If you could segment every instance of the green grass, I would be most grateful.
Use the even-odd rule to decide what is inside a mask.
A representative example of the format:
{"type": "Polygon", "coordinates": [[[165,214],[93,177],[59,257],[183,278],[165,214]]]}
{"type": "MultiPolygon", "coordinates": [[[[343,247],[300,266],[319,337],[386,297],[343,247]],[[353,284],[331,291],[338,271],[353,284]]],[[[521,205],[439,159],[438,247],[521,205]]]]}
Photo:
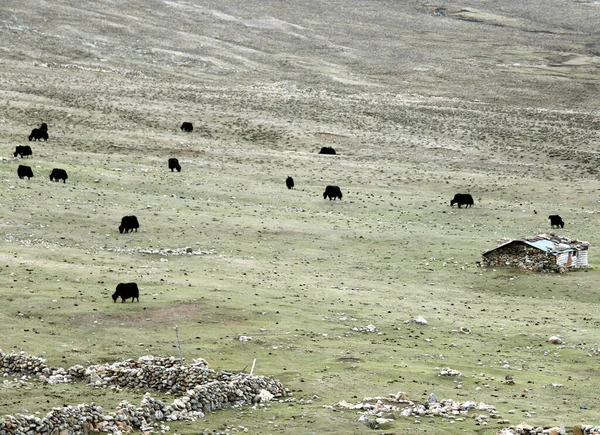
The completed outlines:
{"type": "MultiPolygon", "coordinates": [[[[268,1],[248,6],[228,3],[198,6],[202,14],[187,14],[188,5],[170,3],[109,13],[100,21],[59,4],[56,11],[23,6],[10,13],[37,32],[2,27],[0,31],[12,45],[1,53],[0,203],[2,210],[0,248],[0,349],[42,356],[53,366],[106,363],[144,355],[179,356],[174,327],[178,326],[185,360],[204,357],[215,370],[248,371],[256,358],[255,373],[279,378],[292,393],[291,401],[214,412],[199,421],[170,423],[172,433],[189,434],[245,425],[251,433],[309,433],[495,434],[504,424],[481,425],[471,418],[453,424],[440,418],[398,418],[389,429],[373,430],[358,422],[358,413],[328,406],[403,391],[417,403],[430,396],[491,404],[510,424],[563,425],[598,422],[598,283],[597,269],[559,275],[476,267],[482,252],[498,245],[503,238],[518,238],[550,231],[546,216],[559,213],[567,225],[558,233],[590,242],[590,264],[597,265],[598,120],[594,110],[594,63],[543,68],[529,65],[562,58],[587,43],[593,51],[590,20],[581,4],[566,11],[531,1],[519,6],[478,5],[482,17],[514,24],[533,19],[532,29],[556,32],[576,22],[582,29],[548,41],[536,33],[440,17],[413,3],[387,11],[384,3],[364,4],[343,12],[319,2],[284,10],[268,1]],[[143,43],[120,31],[103,38],[105,21],[118,23],[129,13],[141,14],[136,29],[150,39],[143,43]],[[113,303],[110,297],[117,283],[132,281],[141,287],[140,303],[113,303]],[[291,34],[271,29],[268,38],[250,17],[272,17],[300,26],[291,34]],[[449,208],[449,201],[456,192],[473,193],[476,203],[472,209],[449,208]],[[142,225],[138,233],[118,234],[120,218],[135,214],[142,225]],[[50,141],[27,143],[30,128],[47,121],[50,141]],[[340,185],[343,201],[323,201],[322,192],[327,184],[340,185]],[[68,170],[68,183],[51,183],[47,177],[54,166],[68,170]],[[12,159],[15,144],[32,144],[32,159],[12,159]],[[17,164],[30,164],[36,176],[30,181],[16,178],[17,164]],[[187,247],[209,254],[176,256],[158,252],[187,247]],[[210,8],[250,20],[244,24],[219,18],[210,8]],[[437,376],[445,366],[462,372],[460,379],[437,376]],[[182,173],[168,171],[167,158],[178,157],[182,173]],[[183,120],[194,122],[195,132],[186,135],[178,129],[183,120]],[[321,146],[334,146],[338,156],[318,156],[321,146]],[[374,324],[380,333],[361,333],[352,329],[374,324]],[[170,28],[187,29],[184,37],[171,40],[170,28]],[[296,190],[285,189],[286,176],[294,176],[296,190]],[[551,335],[560,335],[564,345],[548,344],[551,335]],[[428,320],[427,327],[410,322],[419,315],[428,320]],[[514,375],[515,386],[502,383],[506,374],[514,375]],[[186,52],[181,55],[170,53],[175,45],[186,52]]],[[[0,410],[5,414],[48,411],[52,406],[94,401],[111,410],[122,398],[137,404],[145,392],[92,389],[80,384],[48,386],[29,380],[20,388],[9,375],[0,389],[0,410]]]]}

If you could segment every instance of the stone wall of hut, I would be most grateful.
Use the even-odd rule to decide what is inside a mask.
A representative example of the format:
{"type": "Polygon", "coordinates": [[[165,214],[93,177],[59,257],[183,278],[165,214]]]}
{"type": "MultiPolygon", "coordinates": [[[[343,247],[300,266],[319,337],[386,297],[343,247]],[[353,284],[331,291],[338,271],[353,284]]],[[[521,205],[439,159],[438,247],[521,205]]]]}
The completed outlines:
{"type": "Polygon", "coordinates": [[[492,267],[501,266],[518,268],[541,272],[555,272],[559,271],[559,266],[557,266],[555,256],[546,253],[546,252],[528,245],[522,245],[515,244],[508,245],[490,252],[485,255],[481,263],[482,267],[492,267]]]}

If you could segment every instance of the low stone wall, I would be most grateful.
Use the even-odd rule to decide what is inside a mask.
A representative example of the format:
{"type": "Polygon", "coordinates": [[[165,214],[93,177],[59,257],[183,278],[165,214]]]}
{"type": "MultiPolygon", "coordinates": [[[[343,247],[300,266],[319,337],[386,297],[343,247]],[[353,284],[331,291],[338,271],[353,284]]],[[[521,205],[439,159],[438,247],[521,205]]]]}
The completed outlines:
{"type": "Polygon", "coordinates": [[[95,365],[86,367],[80,366],[75,366],[68,369],[68,374],[75,378],[84,380],[88,383],[98,386],[117,386],[123,388],[153,390],[175,393],[180,393],[196,386],[217,380],[224,381],[230,381],[231,372],[216,372],[208,368],[208,363],[203,359],[195,359],[192,365],[183,365],[177,358],[161,358],[149,356],[144,356],[137,361],[128,360],[111,364],[95,365]]]}
{"type": "Polygon", "coordinates": [[[180,394],[171,404],[166,404],[146,393],[139,407],[125,401],[121,402],[114,412],[107,413],[95,403],[55,408],[43,418],[27,415],[6,416],[0,419],[0,435],[26,434],[55,435],[85,434],[95,431],[118,433],[130,433],[135,430],[152,433],[156,421],[194,420],[209,412],[234,406],[266,401],[286,395],[286,390],[279,381],[263,376],[252,376],[248,374],[235,374],[210,370],[205,360],[199,358],[191,365],[185,365],[175,358],[142,357],[136,362],[129,360],[115,363],[85,367],[78,365],[68,369],[48,367],[45,359],[27,355],[23,352],[16,354],[5,354],[0,349],[0,372],[12,375],[25,375],[36,376],[39,381],[49,383],[84,381],[91,385],[99,387],[117,386],[123,388],[176,392],[180,394]]]}
{"type": "Polygon", "coordinates": [[[0,372],[15,375],[24,375],[37,376],[40,381],[51,384],[69,382],[74,381],[73,374],[68,374],[65,369],[61,368],[49,367],[44,358],[28,355],[24,352],[14,353],[5,353],[0,349],[0,372]]]}

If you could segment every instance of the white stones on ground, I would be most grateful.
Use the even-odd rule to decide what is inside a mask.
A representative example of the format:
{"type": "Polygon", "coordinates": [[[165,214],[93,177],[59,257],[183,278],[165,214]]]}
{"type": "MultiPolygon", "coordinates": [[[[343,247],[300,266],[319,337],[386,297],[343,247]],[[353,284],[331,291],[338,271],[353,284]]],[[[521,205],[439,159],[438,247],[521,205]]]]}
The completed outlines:
{"type": "Polygon", "coordinates": [[[274,397],[274,396],[271,392],[267,391],[269,390],[261,389],[258,394],[261,399],[261,403],[267,402],[271,401],[274,397]]]}
{"type": "Polygon", "coordinates": [[[426,319],[421,316],[417,316],[414,320],[413,318],[413,322],[420,325],[427,325],[428,323],[426,319]]]}
{"type": "Polygon", "coordinates": [[[359,332],[370,333],[374,333],[379,331],[377,327],[371,324],[364,326],[350,328],[354,331],[359,332]]]}
{"type": "Polygon", "coordinates": [[[395,421],[392,419],[388,419],[379,417],[375,419],[376,424],[381,428],[381,427],[393,422],[395,421]]]}
{"type": "Polygon", "coordinates": [[[399,393],[397,394],[390,394],[389,397],[379,397],[365,398],[362,402],[356,403],[351,403],[344,401],[338,403],[327,407],[333,409],[339,408],[357,410],[361,410],[361,416],[358,420],[369,425],[373,422],[377,423],[377,421],[368,419],[371,416],[380,417],[387,413],[392,413],[404,417],[414,416],[418,419],[437,416],[449,419],[451,423],[454,422],[465,421],[468,416],[470,411],[476,411],[479,413],[471,416],[483,424],[487,424],[488,420],[492,418],[500,420],[503,419],[497,412],[494,406],[481,402],[477,404],[473,401],[469,401],[461,403],[448,399],[444,400],[431,400],[424,404],[419,404],[406,399],[406,393],[399,393]]]}
{"type": "Polygon", "coordinates": [[[185,255],[190,256],[209,255],[213,255],[217,254],[215,250],[195,250],[190,247],[179,248],[169,249],[159,249],[141,248],[111,248],[105,249],[110,252],[115,252],[129,254],[141,253],[158,255],[169,256],[181,256],[185,255]]]}
{"type": "Polygon", "coordinates": [[[449,367],[446,367],[441,369],[439,376],[459,377],[462,376],[461,372],[458,371],[449,367]]]}
{"type": "Polygon", "coordinates": [[[406,400],[407,394],[406,392],[400,392],[393,394],[394,393],[390,393],[389,397],[397,401],[404,400],[406,400]]]}

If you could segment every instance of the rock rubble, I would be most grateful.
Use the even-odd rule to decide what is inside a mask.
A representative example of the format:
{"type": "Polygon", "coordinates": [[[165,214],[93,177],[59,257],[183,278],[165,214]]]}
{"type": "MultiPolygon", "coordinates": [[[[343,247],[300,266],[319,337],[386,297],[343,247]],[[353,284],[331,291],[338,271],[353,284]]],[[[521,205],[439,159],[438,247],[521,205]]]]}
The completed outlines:
{"type": "MultiPolygon", "coordinates": [[[[356,420],[373,429],[382,429],[400,418],[413,417],[418,424],[423,418],[441,418],[452,423],[461,422],[472,418],[480,424],[487,425],[493,420],[498,424],[508,424],[507,420],[503,419],[494,406],[481,402],[470,401],[458,402],[450,399],[438,400],[432,392],[426,403],[420,403],[409,400],[406,392],[399,392],[385,397],[368,397],[357,403],[341,401],[333,405],[326,405],[325,408],[336,410],[345,409],[356,410],[359,416],[356,420]]],[[[504,428],[498,431],[496,435],[600,435],[600,426],[578,424],[569,431],[562,427],[535,427],[526,423],[522,423],[517,425],[504,428]]]]}
{"type": "Polygon", "coordinates": [[[499,435],[564,435],[568,434],[579,435],[600,435],[600,426],[586,425],[579,424],[575,426],[570,430],[567,430],[563,427],[535,427],[526,423],[520,423],[520,424],[503,429],[496,433],[499,435]]]}
{"type": "Polygon", "coordinates": [[[109,252],[115,252],[129,254],[141,253],[148,254],[167,256],[191,256],[210,255],[214,255],[217,253],[214,249],[208,250],[192,250],[194,249],[189,247],[179,248],[163,249],[159,249],[143,248],[140,247],[131,249],[125,248],[106,248],[105,250],[109,252]]]}
{"type": "Polygon", "coordinates": [[[409,400],[403,391],[396,394],[391,394],[387,397],[379,397],[365,398],[362,402],[354,403],[343,401],[328,407],[332,409],[341,408],[357,410],[361,414],[360,421],[372,427],[376,424],[386,424],[400,417],[414,417],[418,419],[425,417],[439,417],[454,421],[463,421],[467,418],[473,418],[479,421],[487,422],[491,419],[496,419],[499,423],[504,421],[493,406],[482,402],[478,403],[472,401],[458,402],[448,399],[438,401],[435,395],[431,395],[427,403],[421,404],[409,400]],[[380,420],[382,417],[386,417],[386,421],[380,420]],[[369,417],[375,419],[370,421],[369,417]]]}

